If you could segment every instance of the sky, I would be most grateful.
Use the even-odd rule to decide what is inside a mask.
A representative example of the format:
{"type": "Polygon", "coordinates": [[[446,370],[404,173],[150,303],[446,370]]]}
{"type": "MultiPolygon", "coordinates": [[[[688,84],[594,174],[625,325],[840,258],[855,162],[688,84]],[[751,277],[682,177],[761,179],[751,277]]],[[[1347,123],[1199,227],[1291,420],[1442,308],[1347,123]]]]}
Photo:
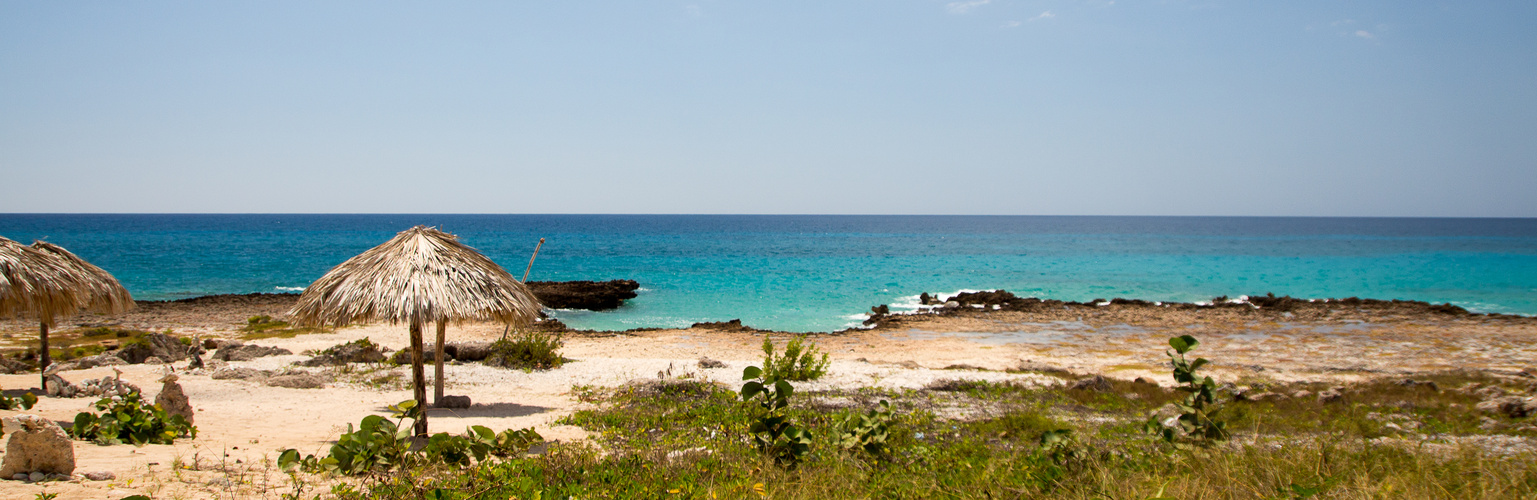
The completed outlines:
{"type": "Polygon", "coordinates": [[[48,2],[0,0],[0,212],[257,213],[593,213],[1175,215],[1535,217],[1537,207],[1537,2],[1004,0],[515,2],[175,1],[48,2]]]}

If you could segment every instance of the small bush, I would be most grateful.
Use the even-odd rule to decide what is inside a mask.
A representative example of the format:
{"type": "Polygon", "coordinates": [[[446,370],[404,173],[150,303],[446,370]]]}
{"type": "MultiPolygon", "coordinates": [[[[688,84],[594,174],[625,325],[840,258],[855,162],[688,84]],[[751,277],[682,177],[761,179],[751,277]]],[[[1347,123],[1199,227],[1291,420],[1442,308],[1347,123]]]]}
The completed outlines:
{"type": "Polygon", "coordinates": [[[100,445],[120,444],[127,442],[139,446],[146,444],[170,444],[178,437],[196,438],[197,428],[178,415],[169,415],[157,405],[144,404],[138,391],[113,398],[104,398],[93,404],[100,415],[87,412],[79,412],[67,432],[73,438],[92,441],[100,445]]]}
{"type": "Polygon", "coordinates": [[[308,455],[301,458],[296,449],[280,450],[278,466],[286,471],[296,467],[312,473],[329,472],[352,475],[374,472],[385,472],[404,466],[443,464],[465,467],[475,462],[485,462],[491,457],[507,458],[523,452],[544,439],[531,428],[517,430],[509,429],[499,434],[484,426],[470,426],[464,435],[434,434],[417,450],[412,449],[412,426],[404,421],[420,418],[420,409],[410,400],[391,406],[393,421],[377,415],[366,416],[355,431],[349,423],[348,431],[340,435],[326,457],[308,455]]]}
{"type": "Polygon", "coordinates": [[[36,404],[37,398],[33,393],[28,392],[19,397],[12,397],[4,394],[0,394],[0,410],[29,410],[36,404]]]}
{"type": "Polygon", "coordinates": [[[782,356],[776,357],[771,339],[765,336],[762,348],[765,355],[763,363],[764,379],[771,380],[806,381],[819,379],[825,374],[830,362],[827,353],[820,353],[816,344],[807,342],[804,336],[797,336],[789,341],[782,356]]]}
{"type": "Polygon", "coordinates": [[[522,332],[510,339],[501,339],[491,344],[488,355],[484,362],[488,365],[507,368],[526,369],[548,369],[561,367],[567,360],[560,355],[558,351],[564,344],[560,336],[542,332],[528,331],[522,332]]]}

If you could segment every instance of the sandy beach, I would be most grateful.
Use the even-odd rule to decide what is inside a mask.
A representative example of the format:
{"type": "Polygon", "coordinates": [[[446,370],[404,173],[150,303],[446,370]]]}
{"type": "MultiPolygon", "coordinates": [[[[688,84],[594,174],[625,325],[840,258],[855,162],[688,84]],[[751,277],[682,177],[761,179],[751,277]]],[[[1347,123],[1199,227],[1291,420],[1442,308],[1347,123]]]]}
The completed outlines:
{"type": "MultiPolygon", "coordinates": [[[[1093,305],[1047,302],[997,307],[984,301],[920,314],[878,316],[869,328],[810,336],[833,360],[827,377],[798,387],[802,392],[859,387],[920,389],[942,379],[973,379],[1038,384],[1062,384],[1052,371],[1146,379],[1169,386],[1164,350],[1168,337],[1189,334],[1203,341],[1199,354],[1212,360],[1211,373],[1221,381],[1324,381],[1340,383],[1458,369],[1514,374],[1537,369],[1537,319],[1434,311],[1415,304],[1310,303],[1268,308],[1246,303],[1212,307],[1135,303],[1093,305]]],[[[246,343],[286,349],[294,353],[227,363],[234,367],[315,372],[329,381],[324,389],[289,389],[239,379],[213,380],[211,368],[188,370],[185,364],[120,366],[122,379],[142,388],[148,401],[160,390],[159,378],[175,372],[195,409],[199,437],[172,445],[100,446],[76,440],[77,474],[110,470],[116,480],[39,483],[0,482],[0,498],[31,498],[39,492],[59,493],[59,498],[117,498],[138,493],[163,498],[261,498],[285,491],[285,478],[272,463],[281,448],[321,454],[347,425],[409,398],[409,367],[359,369],[294,367],[311,352],[366,337],[394,351],[409,346],[405,327],[377,323],[288,338],[251,339],[246,343]]],[[[557,421],[584,407],[572,387],[612,387],[661,376],[705,378],[724,384],[738,384],[742,368],[759,362],[764,334],[781,342],[792,334],[759,331],[737,325],[711,324],[684,329],[651,329],[620,332],[564,331],[566,366],[546,371],[505,370],[474,363],[451,363],[446,369],[447,394],[471,396],[474,406],[463,410],[431,409],[432,431],[460,432],[471,424],[499,430],[533,427],[548,440],[583,440],[584,430],[557,421]],[[722,368],[699,368],[701,357],[722,361],[722,368]]],[[[107,325],[217,339],[239,339],[248,317],[266,314],[280,319],[294,299],[290,295],[208,297],[189,301],[144,303],[136,310],[117,317],[78,316],[57,329],[62,339],[84,327],[107,325]]],[[[89,408],[96,398],[43,398],[33,410],[0,412],[5,418],[27,412],[62,422],[89,408]]],[[[468,324],[449,328],[449,341],[489,341],[502,336],[502,325],[468,324]]],[[[12,320],[0,324],[0,332],[11,346],[36,336],[35,326],[12,320]]],[[[37,373],[0,375],[0,386],[8,390],[38,387],[37,373]]],[[[114,375],[112,366],[59,372],[71,382],[114,375]]]]}

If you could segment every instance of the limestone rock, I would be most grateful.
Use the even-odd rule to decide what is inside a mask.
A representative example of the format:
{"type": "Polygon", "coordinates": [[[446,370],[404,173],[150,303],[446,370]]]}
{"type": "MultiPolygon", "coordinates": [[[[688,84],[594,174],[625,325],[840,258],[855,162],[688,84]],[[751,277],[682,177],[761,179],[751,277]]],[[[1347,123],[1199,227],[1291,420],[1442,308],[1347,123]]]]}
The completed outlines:
{"type": "Polygon", "coordinates": [[[270,372],[244,367],[225,367],[214,371],[209,377],[216,380],[239,379],[245,380],[260,379],[264,379],[270,376],[270,372]]]}
{"type": "Polygon", "coordinates": [[[46,377],[47,383],[47,395],[51,397],[71,398],[75,397],[78,392],[78,388],[74,385],[57,374],[51,374],[46,377]]]}
{"type": "Polygon", "coordinates": [[[317,375],[310,373],[299,373],[301,374],[282,375],[274,376],[267,379],[265,383],[270,386],[279,387],[301,389],[317,389],[325,387],[325,379],[317,375]]]}
{"type": "Polygon", "coordinates": [[[1537,413],[1537,398],[1531,397],[1507,396],[1487,400],[1477,404],[1476,409],[1486,412],[1503,414],[1511,418],[1520,418],[1537,413]]]}
{"type": "Polygon", "coordinates": [[[180,415],[190,424],[194,423],[195,414],[187,396],[178,382],[178,376],[171,373],[160,380],[163,384],[162,388],[154,402],[171,415],[180,415]]]}
{"type": "Polygon", "coordinates": [[[163,362],[174,362],[188,358],[190,354],[190,347],[181,343],[177,338],[159,333],[150,333],[142,336],[140,340],[117,351],[115,355],[131,364],[138,364],[145,363],[148,358],[153,357],[159,358],[163,362]]]}
{"type": "Polygon", "coordinates": [[[0,357],[0,374],[7,374],[24,373],[30,370],[26,364],[18,360],[7,357],[0,357]]]}
{"type": "Polygon", "coordinates": [[[94,471],[92,472],[88,472],[83,475],[85,479],[93,481],[106,481],[115,479],[115,473],[108,471],[94,471]]]}
{"type": "Polygon", "coordinates": [[[213,359],[224,361],[247,361],[261,357],[276,355],[288,355],[293,353],[289,350],[281,348],[256,345],[248,345],[236,340],[224,341],[213,355],[213,359]]]}
{"type": "MultiPolygon", "coordinates": [[[[386,357],[378,344],[364,340],[336,345],[323,351],[312,359],[297,363],[298,365],[315,367],[322,366],[338,366],[353,363],[376,363],[384,361],[386,357]]],[[[453,344],[445,345],[446,350],[453,347],[453,344]]]]}
{"type": "Polygon", "coordinates": [[[1101,375],[1095,375],[1095,376],[1073,382],[1067,388],[1071,390],[1085,390],[1097,392],[1109,391],[1111,388],[1110,381],[1101,375]]]}
{"type": "Polygon", "coordinates": [[[72,474],[75,468],[75,459],[72,442],[64,430],[54,423],[39,416],[23,414],[14,417],[19,429],[9,434],[9,441],[3,461],[0,465],[0,477],[9,477],[20,473],[72,474]]]}
{"type": "Polygon", "coordinates": [[[708,357],[701,357],[697,364],[700,368],[705,369],[722,368],[726,366],[724,362],[712,359],[708,357]]]}

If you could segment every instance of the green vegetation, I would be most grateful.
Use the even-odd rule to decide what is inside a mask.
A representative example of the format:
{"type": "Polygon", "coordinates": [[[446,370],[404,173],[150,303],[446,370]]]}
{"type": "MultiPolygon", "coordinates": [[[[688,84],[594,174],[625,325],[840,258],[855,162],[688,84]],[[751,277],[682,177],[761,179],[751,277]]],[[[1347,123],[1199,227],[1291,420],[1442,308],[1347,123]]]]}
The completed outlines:
{"type": "Polygon", "coordinates": [[[486,463],[491,457],[503,458],[522,453],[530,446],[543,440],[533,429],[508,430],[499,434],[483,426],[471,426],[464,435],[436,434],[429,437],[424,445],[413,451],[412,425],[402,425],[406,419],[415,420],[421,413],[414,401],[405,401],[390,407],[394,421],[375,415],[365,416],[355,431],[349,423],[348,431],[341,435],[326,457],[308,455],[301,458],[297,449],[287,449],[280,452],[278,466],[285,470],[299,469],[311,473],[325,472],[349,475],[384,474],[401,467],[469,466],[473,463],[486,463]]]}
{"type": "Polygon", "coordinates": [[[120,444],[127,442],[139,447],[148,444],[171,444],[176,438],[183,437],[196,438],[197,429],[179,415],[169,415],[157,405],[145,405],[137,391],[129,394],[97,401],[94,406],[100,415],[82,411],[76,415],[73,425],[65,430],[72,438],[92,441],[100,445],[120,444]]]}
{"type": "Polygon", "coordinates": [[[4,394],[0,394],[0,410],[30,410],[37,402],[37,397],[29,391],[19,397],[12,397],[4,394]]]}
{"type": "MultiPolygon", "coordinates": [[[[1534,417],[1498,417],[1493,425],[1471,406],[1478,401],[1463,385],[1526,390],[1525,381],[1454,371],[1410,381],[1385,380],[1351,386],[1339,400],[1301,397],[1259,401],[1228,399],[1236,388],[1209,384],[1199,371],[1206,362],[1184,358],[1198,343],[1182,338],[1172,343],[1171,362],[1180,391],[1141,382],[1109,380],[1107,390],[970,381],[942,381],[922,390],[848,390],[802,393],[764,370],[746,369],[742,391],[691,378],[654,380],[613,389],[574,387],[574,397],[595,405],[556,422],[588,430],[590,441],[550,445],[539,455],[510,454],[496,461],[476,457],[468,440],[438,445],[411,466],[358,475],[332,487],[331,496],[344,499],[487,498],[777,498],[976,498],[1146,499],[1163,498],[1377,498],[1434,499],[1531,498],[1537,494],[1537,457],[1496,435],[1528,435],[1534,417]],[[1142,432],[1151,413],[1175,419],[1175,440],[1142,432]]],[[[1253,391],[1288,393],[1329,389],[1320,385],[1247,380],[1253,391]]],[[[323,478],[294,476],[299,485],[323,478]]]]}
{"type": "Polygon", "coordinates": [[[558,353],[564,342],[559,335],[535,331],[523,331],[510,338],[500,339],[489,346],[489,354],[483,362],[487,365],[526,370],[541,370],[561,367],[567,360],[558,353]]]}
{"type": "Polygon", "coordinates": [[[772,340],[765,335],[762,347],[764,354],[763,369],[766,373],[764,377],[771,380],[803,381],[816,380],[824,375],[830,363],[827,353],[820,353],[816,344],[807,342],[805,336],[794,337],[788,342],[782,355],[776,357],[772,340]]]}
{"type": "Polygon", "coordinates": [[[1165,352],[1170,358],[1175,382],[1179,384],[1177,390],[1188,393],[1186,400],[1175,405],[1179,413],[1173,426],[1165,426],[1154,414],[1145,424],[1149,431],[1172,443],[1182,439],[1207,447],[1215,440],[1225,439],[1229,436],[1224,423],[1216,419],[1222,408],[1217,399],[1217,385],[1211,377],[1198,378],[1197,370],[1210,362],[1204,358],[1198,358],[1192,361],[1187,360],[1184,355],[1197,347],[1199,343],[1195,338],[1187,335],[1168,340],[1172,350],[1165,352]]]}
{"type": "Polygon", "coordinates": [[[243,333],[242,338],[249,340],[272,338],[292,338],[300,334],[329,333],[330,329],[317,327],[294,327],[285,321],[276,320],[267,315],[259,315],[248,318],[247,325],[239,330],[243,333]]]}

